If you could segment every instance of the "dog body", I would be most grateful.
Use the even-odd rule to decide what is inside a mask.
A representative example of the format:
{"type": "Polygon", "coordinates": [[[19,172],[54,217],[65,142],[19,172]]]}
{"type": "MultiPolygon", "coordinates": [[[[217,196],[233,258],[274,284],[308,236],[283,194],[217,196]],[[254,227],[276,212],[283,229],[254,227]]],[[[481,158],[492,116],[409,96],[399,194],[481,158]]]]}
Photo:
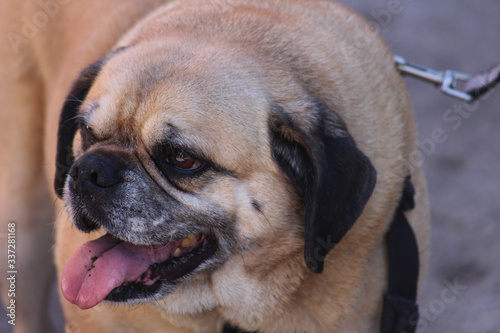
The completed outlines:
{"type": "MultiPolygon", "coordinates": [[[[19,220],[18,225],[34,225],[40,215],[49,221],[55,197],[46,195],[55,173],[56,192],[65,200],[56,200],[56,264],[63,291],[62,302],[69,332],[219,332],[227,322],[249,331],[270,332],[377,332],[380,321],[382,295],[387,285],[387,267],[384,237],[400,199],[404,177],[410,173],[416,189],[416,208],[407,214],[419,242],[422,268],[426,266],[428,214],[424,181],[420,168],[407,165],[417,140],[408,97],[387,48],[360,17],[338,4],[324,1],[217,1],[187,0],[164,3],[160,1],[94,1],[59,3],[57,14],[30,40],[14,39],[1,53],[13,65],[2,67],[2,116],[21,124],[20,130],[4,133],[8,159],[2,160],[2,203],[23,211],[34,201],[38,210],[25,216],[9,215],[1,220],[19,220]],[[182,241],[182,253],[178,259],[175,251],[182,241]],[[13,180],[20,180],[25,187],[17,189],[13,180]]],[[[22,29],[18,14],[5,23],[2,32],[22,29]]],[[[36,14],[39,4],[25,1],[23,11],[36,14]]],[[[4,12],[15,12],[13,2],[4,5],[4,12]]]]}

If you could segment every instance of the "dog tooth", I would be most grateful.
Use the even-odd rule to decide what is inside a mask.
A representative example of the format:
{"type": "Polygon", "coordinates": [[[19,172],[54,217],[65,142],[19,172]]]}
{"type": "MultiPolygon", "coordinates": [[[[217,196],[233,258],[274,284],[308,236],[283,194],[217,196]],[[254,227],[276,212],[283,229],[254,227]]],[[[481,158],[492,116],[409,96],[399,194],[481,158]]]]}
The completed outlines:
{"type": "Polygon", "coordinates": [[[184,248],[190,247],[194,245],[196,241],[196,235],[190,235],[182,240],[181,246],[184,248]]]}
{"type": "Polygon", "coordinates": [[[174,257],[179,257],[183,252],[181,248],[176,248],[176,249],[173,254],[174,257]]]}

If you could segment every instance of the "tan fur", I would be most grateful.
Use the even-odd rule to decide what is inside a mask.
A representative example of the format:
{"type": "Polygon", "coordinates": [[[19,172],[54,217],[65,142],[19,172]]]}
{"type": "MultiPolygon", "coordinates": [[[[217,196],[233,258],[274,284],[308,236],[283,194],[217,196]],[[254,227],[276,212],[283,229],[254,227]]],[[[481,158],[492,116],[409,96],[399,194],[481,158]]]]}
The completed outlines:
{"type": "MultiPolygon", "coordinates": [[[[98,233],[85,235],[73,227],[61,200],[56,200],[52,188],[58,115],[71,83],[82,68],[108,53],[115,46],[132,46],[109,60],[90,91],[81,110],[99,105],[88,119],[98,137],[120,145],[132,146],[142,158],[161,137],[165,124],[173,122],[185,131],[183,137],[223,167],[235,172],[236,178],[221,178],[205,187],[195,181],[185,181],[179,187],[209,198],[237,218],[238,246],[247,250],[233,256],[217,271],[199,273],[161,301],[127,307],[105,304],[83,311],[61,298],[69,332],[121,332],[126,330],[141,332],[216,332],[228,320],[244,329],[264,332],[377,332],[382,298],[387,282],[384,235],[398,201],[410,154],[415,147],[416,135],[409,99],[386,46],[363,19],[341,5],[325,1],[216,1],[196,0],[174,1],[156,9],[162,1],[73,1],[61,5],[58,13],[16,52],[8,42],[0,47],[2,59],[0,80],[2,139],[0,222],[17,221],[19,229],[20,247],[37,262],[42,262],[36,255],[47,256],[53,207],[57,218],[55,259],[59,278],[64,264],[75,250],[87,240],[97,238],[98,233]],[[311,273],[305,265],[300,199],[272,159],[269,149],[267,100],[272,99],[293,110],[306,129],[315,117],[308,113],[307,94],[311,91],[340,116],[359,147],[369,158],[377,171],[377,185],[361,216],[344,238],[327,256],[323,274],[311,273]],[[250,208],[252,198],[263,204],[263,215],[250,208]],[[44,228],[45,236],[34,235],[35,228],[44,228]],[[176,58],[166,60],[165,54],[175,54],[176,58]]],[[[416,208],[407,215],[417,235],[421,254],[421,267],[426,267],[428,244],[428,211],[424,179],[420,169],[410,166],[413,182],[417,190],[416,208]]],[[[23,265],[24,272],[38,272],[20,283],[20,302],[35,299],[37,310],[26,305],[24,310],[34,314],[46,300],[39,282],[43,278],[45,289],[50,280],[50,270],[23,265]]],[[[35,1],[3,1],[1,33],[21,30],[21,16],[40,10],[35,1]]],[[[42,320],[29,320],[24,312],[19,316],[29,326],[15,332],[35,332],[42,320]]],[[[144,157],[144,166],[160,186],[168,185],[144,157]]],[[[175,198],[194,207],[199,204],[179,190],[175,198]]],[[[78,134],[74,148],[78,155],[78,134]]]]}

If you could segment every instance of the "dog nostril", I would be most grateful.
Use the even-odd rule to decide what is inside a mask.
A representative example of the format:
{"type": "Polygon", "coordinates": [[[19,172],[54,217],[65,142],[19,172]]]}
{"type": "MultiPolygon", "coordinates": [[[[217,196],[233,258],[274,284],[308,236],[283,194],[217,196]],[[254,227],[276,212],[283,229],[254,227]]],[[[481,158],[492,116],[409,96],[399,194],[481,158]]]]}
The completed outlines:
{"type": "Polygon", "coordinates": [[[79,168],[77,164],[73,165],[69,172],[70,177],[75,181],[78,180],[79,174],[79,168]]]}
{"type": "Polygon", "coordinates": [[[109,188],[115,185],[120,182],[119,171],[112,165],[103,165],[96,169],[92,169],[88,176],[88,180],[93,184],[99,187],[104,188],[109,188]]]}
{"type": "Polygon", "coordinates": [[[98,174],[96,171],[91,171],[89,175],[89,181],[94,184],[100,186],[98,174]]]}

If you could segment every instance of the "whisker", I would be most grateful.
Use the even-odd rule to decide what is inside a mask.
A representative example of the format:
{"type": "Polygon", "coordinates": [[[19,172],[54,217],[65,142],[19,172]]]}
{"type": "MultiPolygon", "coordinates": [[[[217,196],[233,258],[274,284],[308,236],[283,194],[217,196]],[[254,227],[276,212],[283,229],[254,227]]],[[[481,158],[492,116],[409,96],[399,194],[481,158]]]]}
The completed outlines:
{"type": "Polygon", "coordinates": [[[83,120],[85,120],[86,119],[84,115],[77,115],[73,117],[68,119],[69,120],[67,120],[62,124],[60,125],[64,125],[68,122],[80,119],[83,120]]]}
{"type": "Polygon", "coordinates": [[[76,97],[76,96],[72,94],[68,96],[70,97],[68,98],[66,98],[65,101],[74,101],[78,102],[83,103],[84,101],[76,97]]]}

